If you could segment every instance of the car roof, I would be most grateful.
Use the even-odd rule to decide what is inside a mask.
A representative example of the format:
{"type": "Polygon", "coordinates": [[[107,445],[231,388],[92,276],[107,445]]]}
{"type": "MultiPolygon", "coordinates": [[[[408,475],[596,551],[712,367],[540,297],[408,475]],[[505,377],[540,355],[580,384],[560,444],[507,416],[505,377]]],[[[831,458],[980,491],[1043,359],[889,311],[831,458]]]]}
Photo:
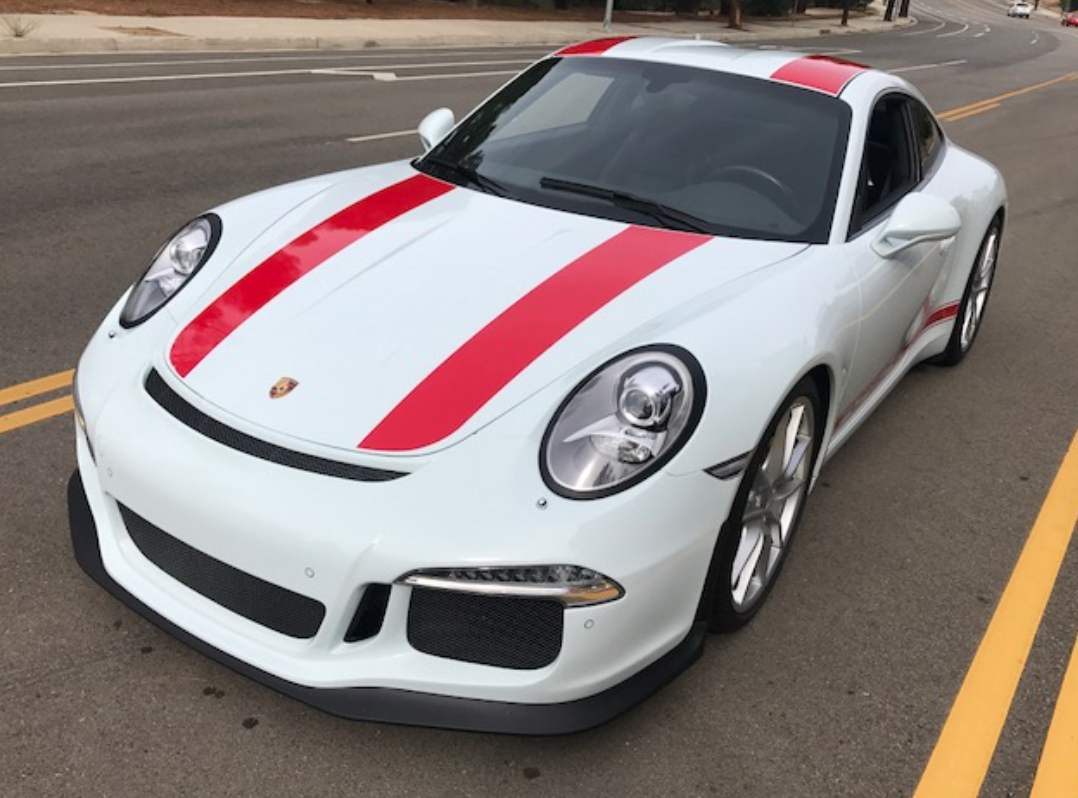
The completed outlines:
{"type": "Polygon", "coordinates": [[[708,69],[795,85],[838,97],[849,83],[867,73],[887,75],[869,67],[839,58],[786,51],[741,48],[706,40],[641,37],[610,37],[573,45],[555,52],[553,56],[593,56],[652,61],[708,69]]]}

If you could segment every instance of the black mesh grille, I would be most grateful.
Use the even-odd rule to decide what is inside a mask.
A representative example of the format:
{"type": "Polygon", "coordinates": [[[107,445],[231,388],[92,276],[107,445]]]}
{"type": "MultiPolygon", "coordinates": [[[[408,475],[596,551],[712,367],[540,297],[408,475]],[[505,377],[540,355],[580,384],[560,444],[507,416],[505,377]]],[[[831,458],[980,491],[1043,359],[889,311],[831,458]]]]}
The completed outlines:
{"type": "Polygon", "coordinates": [[[169,535],[124,506],[118,505],[130,536],[143,555],[161,569],[186,586],[235,613],[280,633],[295,638],[311,638],[316,634],[325,614],[325,607],[318,601],[265,581],[222,562],[169,535]]]}
{"type": "Polygon", "coordinates": [[[409,643],[419,651],[444,658],[519,670],[537,669],[553,663],[561,650],[564,608],[558,601],[509,597],[494,597],[413,587],[408,616],[407,631],[409,643]]]}
{"type": "Polygon", "coordinates": [[[221,444],[260,459],[293,468],[328,476],[357,481],[370,482],[390,481],[402,477],[407,473],[373,468],[332,460],[291,450],[259,439],[225,425],[192,406],[170,388],[156,370],[151,370],[145,381],[146,390],[153,399],[172,416],[195,431],[221,444]]]}

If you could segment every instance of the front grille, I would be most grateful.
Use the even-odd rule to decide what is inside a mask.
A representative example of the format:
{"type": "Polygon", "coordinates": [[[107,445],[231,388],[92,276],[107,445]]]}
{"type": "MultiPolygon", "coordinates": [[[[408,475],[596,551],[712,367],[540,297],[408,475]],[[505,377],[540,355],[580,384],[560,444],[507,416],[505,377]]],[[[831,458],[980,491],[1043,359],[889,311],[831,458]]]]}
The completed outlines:
{"type": "Polygon", "coordinates": [[[416,587],[412,589],[407,625],[408,642],[419,651],[443,658],[518,670],[530,670],[545,667],[556,659],[561,650],[564,608],[560,602],[551,600],[481,595],[416,587]]]}
{"type": "Polygon", "coordinates": [[[142,554],[159,568],[192,590],[247,619],[290,637],[305,639],[313,637],[317,633],[325,614],[325,606],[313,599],[261,579],[218,560],[169,535],[120,503],[119,508],[129,535],[142,554]]]}
{"type": "Polygon", "coordinates": [[[363,482],[380,482],[394,480],[407,475],[406,473],[368,467],[329,459],[294,451],[259,439],[230,427],[207,415],[190,404],[169,387],[156,370],[151,370],[145,381],[145,387],[148,393],[162,408],[179,421],[199,433],[223,445],[257,458],[281,465],[322,475],[363,482]]]}

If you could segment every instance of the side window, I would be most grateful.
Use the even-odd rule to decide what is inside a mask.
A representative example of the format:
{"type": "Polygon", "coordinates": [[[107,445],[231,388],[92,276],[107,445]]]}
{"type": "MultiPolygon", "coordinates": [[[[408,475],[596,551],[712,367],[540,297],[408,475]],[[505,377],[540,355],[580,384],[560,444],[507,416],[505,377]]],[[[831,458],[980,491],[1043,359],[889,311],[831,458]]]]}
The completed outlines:
{"type": "Polygon", "coordinates": [[[909,104],[911,114],[914,137],[920,166],[920,173],[922,178],[931,172],[937,160],[942,147],[943,138],[939,128],[931,113],[919,102],[910,99],[909,104]]]}
{"type": "Polygon", "coordinates": [[[868,226],[878,216],[892,207],[916,184],[918,171],[911,142],[906,96],[891,95],[881,98],[873,109],[868,129],[856,196],[851,234],[856,233],[868,226]]]}

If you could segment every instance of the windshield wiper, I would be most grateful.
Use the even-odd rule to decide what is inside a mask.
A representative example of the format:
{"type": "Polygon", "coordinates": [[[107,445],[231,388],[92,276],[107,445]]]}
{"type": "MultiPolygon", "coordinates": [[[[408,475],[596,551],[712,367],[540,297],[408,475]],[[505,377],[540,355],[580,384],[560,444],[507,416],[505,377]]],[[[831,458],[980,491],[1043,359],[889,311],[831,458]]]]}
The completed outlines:
{"type": "Polygon", "coordinates": [[[654,200],[624,191],[551,177],[542,177],[539,184],[542,188],[587,196],[608,201],[615,206],[642,213],[654,218],[668,227],[706,234],[713,234],[713,227],[708,221],[685,211],[670,207],[654,200]]]}
{"type": "Polygon", "coordinates": [[[474,168],[460,163],[436,156],[427,155],[420,161],[442,168],[455,174],[487,193],[502,197],[507,196],[507,190],[498,182],[481,174],[474,168]]]}

